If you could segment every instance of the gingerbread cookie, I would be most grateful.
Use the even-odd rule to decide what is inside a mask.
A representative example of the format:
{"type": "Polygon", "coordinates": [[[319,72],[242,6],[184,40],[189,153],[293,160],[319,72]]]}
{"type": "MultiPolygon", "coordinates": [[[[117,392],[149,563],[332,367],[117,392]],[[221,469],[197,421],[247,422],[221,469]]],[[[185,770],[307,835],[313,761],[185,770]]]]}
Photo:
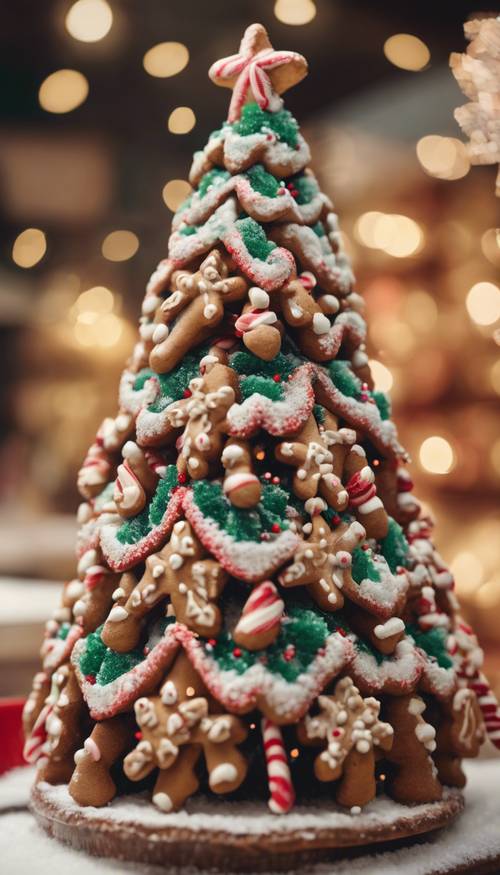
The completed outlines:
{"type": "Polygon", "coordinates": [[[253,472],[252,455],[248,442],[231,437],[226,443],[222,452],[221,461],[225,471],[223,486],[224,493],[234,506],[247,509],[256,505],[261,499],[261,485],[259,480],[253,472]]]}
{"type": "Polygon", "coordinates": [[[260,650],[270,645],[277,637],[280,632],[284,609],[284,602],[280,599],[276,588],[271,581],[264,581],[255,588],[245,603],[240,617],[233,631],[233,640],[239,645],[249,650],[260,650]]]}
{"type": "Polygon", "coordinates": [[[372,800],[376,794],[375,771],[375,750],[386,753],[393,745],[394,732],[393,727],[379,719],[380,703],[372,697],[363,699],[350,677],[346,677],[336,683],[333,695],[322,695],[318,697],[319,714],[307,715],[298,727],[298,736],[301,743],[307,745],[320,745],[325,748],[316,758],[314,765],[315,776],[321,781],[338,781],[335,797],[340,804],[349,808],[363,806],[372,800]]]}
{"type": "Polygon", "coordinates": [[[390,697],[385,701],[383,715],[394,728],[394,741],[391,750],[385,755],[393,767],[390,769],[385,785],[386,790],[391,797],[404,804],[413,804],[438,800],[442,798],[442,787],[436,775],[436,771],[431,755],[436,749],[436,732],[433,726],[425,721],[422,715],[425,709],[425,704],[421,698],[415,695],[390,697]]]}
{"type": "Polygon", "coordinates": [[[115,717],[96,723],[89,737],[85,739],[83,747],[74,754],[75,766],[68,789],[73,799],[80,805],[104,806],[112,800],[116,793],[116,785],[111,773],[112,767],[131,746],[133,739],[133,726],[129,715],[115,717]]]}

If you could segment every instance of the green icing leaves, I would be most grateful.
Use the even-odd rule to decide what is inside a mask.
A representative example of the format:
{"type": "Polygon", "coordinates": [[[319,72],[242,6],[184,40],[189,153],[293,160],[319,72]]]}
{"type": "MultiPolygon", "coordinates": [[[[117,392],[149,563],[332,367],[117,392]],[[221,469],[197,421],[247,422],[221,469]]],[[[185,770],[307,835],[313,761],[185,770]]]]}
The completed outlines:
{"type": "Polygon", "coordinates": [[[344,396],[358,398],[361,392],[361,382],[353,372],[349,363],[341,360],[334,360],[327,365],[328,373],[334,385],[344,396]]]}
{"type": "Polygon", "coordinates": [[[323,425],[325,421],[325,409],[322,405],[318,404],[314,404],[313,409],[313,414],[315,418],[318,425],[323,425]]]}
{"type": "Polygon", "coordinates": [[[371,394],[374,401],[379,411],[382,420],[389,420],[391,415],[391,403],[389,398],[387,394],[381,391],[373,391],[371,394]]]}
{"type": "Polygon", "coordinates": [[[144,655],[141,651],[135,650],[125,653],[119,653],[106,647],[101,638],[102,625],[94,632],[89,634],[85,641],[85,647],[79,661],[80,670],[84,676],[94,679],[96,684],[103,686],[108,684],[143,661],[144,655]]]}
{"type": "Polygon", "coordinates": [[[243,107],[240,119],[233,126],[233,130],[241,136],[247,136],[258,133],[274,133],[278,139],[292,148],[297,147],[299,127],[297,122],[288,110],[281,110],[274,113],[263,110],[255,103],[249,103],[243,107]]]}
{"type": "Polygon", "coordinates": [[[71,627],[70,623],[66,622],[63,622],[60,627],[57,633],[56,637],[61,640],[66,640],[67,637],[71,627]]]}
{"type": "Polygon", "coordinates": [[[264,231],[260,224],[250,217],[246,217],[235,222],[235,226],[241,235],[244,244],[251,257],[265,262],[270,253],[276,248],[276,244],[268,240],[264,231]]]}
{"type": "Polygon", "coordinates": [[[280,353],[273,359],[268,362],[262,360],[247,351],[239,351],[231,356],[230,363],[242,379],[239,384],[243,401],[256,392],[274,401],[280,401],[284,396],[284,383],[296,368],[296,362],[291,360],[288,356],[280,353]]]}
{"type": "Polygon", "coordinates": [[[255,664],[263,663],[271,673],[278,676],[291,683],[295,681],[309,666],[325,643],[329,630],[323,617],[308,609],[294,608],[284,623],[276,641],[266,649],[261,651],[249,651],[243,648],[236,647],[234,641],[228,633],[223,633],[214,645],[208,645],[208,653],[217,663],[220,670],[225,671],[233,670],[242,675],[255,664]]]}
{"type": "Polygon", "coordinates": [[[277,179],[271,174],[266,171],[262,165],[257,164],[247,170],[246,175],[253,189],[264,196],[273,198],[277,196],[280,185],[277,179]]]}
{"type": "Polygon", "coordinates": [[[325,228],[320,220],[313,225],[311,227],[315,234],[320,238],[326,236],[325,228]]]}
{"type": "Polygon", "coordinates": [[[149,505],[139,514],[123,523],[116,534],[117,539],[123,544],[134,544],[151,532],[154,527],[160,524],[170,499],[172,490],[178,485],[176,465],[168,465],[164,479],[160,479],[155,493],[149,505]]]}
{"type": "Polygon", "coordinates": [[[231,174],[227,171],[220,168],[214,168],[206,173],[199,182],[198,191],[200,197],[204,197],[209,189],[214,186],[219,186],[230,178],[231,174]]]}
{"type": "Polygon", "coordinates": [[[153,402],[149,405],[148,410],[154,413],[160,413],[170,404],[181,399],[191,380],[199,375],[199,362],[206,353],[209,347],[203,346],[196,352],[185,355],[181,362],[171,372],[164,374],[159,374],[148,368],[144,368],[138,373],[133,386],[134,391],[141,391],[148,379],[153,378],[158,382],[158,393],[153,402]]]}
{"type": "Polygon", "coordinates": [[[381,580],[380,574],[372,558],[370,550],[364,550],[357,546],[352,552],[352,576],[355,582],[359,584],[366,579],[376,582],[381,580]]]}
{"type": "Polygon", "coordinates": [[[319,192],[319,188],[315,178],[307,174],[301,174],[291,180],[288,186],[292,185],[295,190],[294,196],[297,204],[302,205],[310,203],[319,192]]]}
{"type": "Polygon", "coordinates": [[[288,528],[288,522],[286,518],[286,510],[288,502],[288,493],[278,486],[267,483],[263,483],[261,500],[256,508],[248,510],[234,507],[225,496],[219,483],[203,480],[199,480],[192,484],[194,500],[204,517],[208,517],[216,522],[220,528],[237,541],[247,540],[260,542],[262,534],[270,532],[274,526],[282,530],[288,528]]]}
{"type": "Polygon", "coordinates": [[[401,527],[393,518],[389,517],[388,533],[385,538],[381,541],[381,551],[392,573],[395,573],[398,567],[405,566],[408,554],[409,546],[405,536],[401,527]]]}
{"type": "Polygon", "coordinates": [[[435,660],[441,668],[447,669],[453,667],[453,661],[447,649],[447,641],[448,633],[443,627],[436,627],[426,631],[420,630],[418,626],[411,625],[407,627],[406,633],[413,638],[417,647],[421,648],[427,655],[435,660]]]}

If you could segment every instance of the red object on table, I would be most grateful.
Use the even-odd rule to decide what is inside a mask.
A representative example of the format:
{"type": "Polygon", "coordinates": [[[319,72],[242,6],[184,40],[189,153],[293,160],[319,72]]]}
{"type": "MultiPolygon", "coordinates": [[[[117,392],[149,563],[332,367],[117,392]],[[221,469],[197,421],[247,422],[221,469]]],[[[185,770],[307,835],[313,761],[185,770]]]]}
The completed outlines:
{"type": "Polygon", "coordinates": [[[0,700],[0,774],[1,774],[17,766],[26,765],[23,756],[22,711],[24,704],[24,699],[5,698],[0,700]]]}

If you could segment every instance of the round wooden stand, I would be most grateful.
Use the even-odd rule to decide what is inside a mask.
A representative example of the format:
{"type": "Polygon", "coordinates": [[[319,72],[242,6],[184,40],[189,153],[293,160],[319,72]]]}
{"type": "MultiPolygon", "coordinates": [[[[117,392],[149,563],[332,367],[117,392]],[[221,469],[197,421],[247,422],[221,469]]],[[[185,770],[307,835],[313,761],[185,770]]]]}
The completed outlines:
{"type": "Polygon", "coordinates": [[[96,856],[165,866],[171,869],[193,868],[231,872],[266,872],[294,870],[315,862],[356,856],[374,849],[378,851],[407,843],[411,839],[449,824],[463,810],[463,797],[459,790],[447,789],[442,801],[413,807],[400,805],[382,797],[373,802],[359,816],[353,816],[335,806],[298,806],[290,815],[274,816],[261,804],[192,800],[187,811],[165,815],[153,807],[149,799],[134,797],[118,799],[105,809],[81,808],[75,804],[64,787],[39,784],[32,790],[31,807],[37,820],[47,833],[72,847],[96,856]]]}

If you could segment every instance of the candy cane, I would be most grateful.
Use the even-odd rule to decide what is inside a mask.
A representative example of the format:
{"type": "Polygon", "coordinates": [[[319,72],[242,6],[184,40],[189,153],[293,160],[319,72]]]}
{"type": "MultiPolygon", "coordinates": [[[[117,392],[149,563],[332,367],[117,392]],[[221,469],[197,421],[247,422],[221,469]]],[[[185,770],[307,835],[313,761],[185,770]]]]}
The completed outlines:
{"type": "Polygon", "coordinates": [[[263,718],[261,722],[261,729],[264,743],[269,789],[271,794],[268,803],[270,810],[276,814],[283,814],[288,812],[292,807],[295,800],[295,795],[281,732],[279,728],[267,718],[263,718]]]}
{"type": "Polygon", "coordinates": [[[43,747],[47,739],[47,731],[46,726],[47,720],[53,709],[53,705],[46,704],[42,709],[33,727],[31,734],[26,740],[23,751],[23,756],[26,761],[31,764],[36,763],[42,754],[43,747]]]}
{"type": "Polygon", "coordinates": [[[487,734],[493,744],[500,750],[500,706],[496,697],[491,689],[487,680],[482,672],[478,672],[476,676],[471,679],[467,678],[467,686],[476,694],[483,717],[487,734]]]}

